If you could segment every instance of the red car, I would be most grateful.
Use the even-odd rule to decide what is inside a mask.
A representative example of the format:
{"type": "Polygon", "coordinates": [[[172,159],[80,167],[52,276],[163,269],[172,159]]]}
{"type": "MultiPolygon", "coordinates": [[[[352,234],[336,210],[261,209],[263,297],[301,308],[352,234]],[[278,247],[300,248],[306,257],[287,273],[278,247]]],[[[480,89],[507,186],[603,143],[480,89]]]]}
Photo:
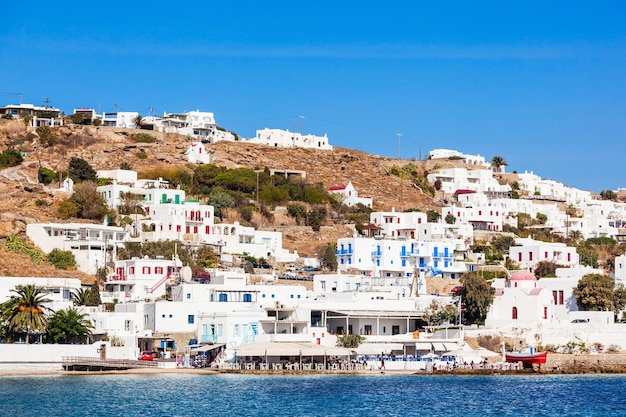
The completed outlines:
{"type": "Polygon", "coordinates": [[[154,360],[154,355],[152,351],[142,351],[140,359],[143,360],[150,361],[154,360]]]}
{"type": "Polygon", "coordinates": [[[460,292],[461,291],[463,287],[461,286],[455,286],[455,287],[450,290],[450,291],[452,294],[456,294],[460,292]]]}

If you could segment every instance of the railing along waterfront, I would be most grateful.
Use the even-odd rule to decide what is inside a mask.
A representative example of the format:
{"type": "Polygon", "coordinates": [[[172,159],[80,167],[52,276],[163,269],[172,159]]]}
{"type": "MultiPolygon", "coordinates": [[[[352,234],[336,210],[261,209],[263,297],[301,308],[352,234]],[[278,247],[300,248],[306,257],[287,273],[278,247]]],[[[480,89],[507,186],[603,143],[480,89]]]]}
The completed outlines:
{"type": "Polygon", "coordinates": [[[120,369],[143,368],[159,368],[159,363],[155,361],[147,361],[124,359],[102,359],[94,357],[66,356],[62,357],[62,365],[64,370],[68,370],[78,368],[89,370],[100,369],[98,370],[111,369],[120,369]]]}

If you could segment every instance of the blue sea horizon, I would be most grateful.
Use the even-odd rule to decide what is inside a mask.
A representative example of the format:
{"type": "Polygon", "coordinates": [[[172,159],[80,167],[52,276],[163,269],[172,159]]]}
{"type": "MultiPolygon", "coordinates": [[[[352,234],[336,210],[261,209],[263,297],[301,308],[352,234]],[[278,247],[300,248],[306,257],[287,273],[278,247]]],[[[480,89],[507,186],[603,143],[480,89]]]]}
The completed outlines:
{"type": "Polygon", "coordinates": [[[432,375],[231,375],[193,375],[161,374],[157,375],[64,375],[0,377],[0,415],[5,416],[179,416],[197,415],[226,416],[498,416],[620,416],[625,414],[626,403],[621,394],[626,388],[626,376],[618,375],[490,375],[486,376],[432,375]]]}

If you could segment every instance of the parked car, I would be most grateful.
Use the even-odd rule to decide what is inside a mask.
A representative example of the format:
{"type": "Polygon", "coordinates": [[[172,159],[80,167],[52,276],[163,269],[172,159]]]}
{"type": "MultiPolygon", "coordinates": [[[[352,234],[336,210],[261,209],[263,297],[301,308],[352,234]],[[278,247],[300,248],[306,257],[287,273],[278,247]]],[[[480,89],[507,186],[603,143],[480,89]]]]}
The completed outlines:
{"type": "Polygon", "coordinates": [[[304,266],[301,270],[304,272],[312,272],[316,270],[314,267],[310,266],[304,266]]]}
{"type": "Polygon", "coordinates": [[[572,323],[589,323],[589,319],[575,319],[570,322],[572,323]]]}
{"type": "Polygon", "coordinates": [[[452,294],[456,294],[460,292],[461,291],[463,287],[461,286],[455,286],[455,287],[450,290],[450,291],[452,294]]]}
{"type": "Polygon", "coordinates": [[[154,360],[154,353],[151,351],[143,351],[141,354],[140,360],[143,360],[150,361],[154,360]]]}

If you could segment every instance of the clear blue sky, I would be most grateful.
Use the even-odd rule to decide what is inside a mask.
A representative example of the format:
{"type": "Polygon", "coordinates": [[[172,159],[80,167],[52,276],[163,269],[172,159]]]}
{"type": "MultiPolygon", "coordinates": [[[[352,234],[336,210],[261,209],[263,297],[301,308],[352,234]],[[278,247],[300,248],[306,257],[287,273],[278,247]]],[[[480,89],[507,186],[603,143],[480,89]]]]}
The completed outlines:
{"type": "Polygon", "coordinates": [[[331,144],[394,157],[398,156],[397,133],[402,133],[400,149],[402,158],[426,156],[430,149],[447,148],[491,158],[498,154],[509,162],[508,170],[531,171],[581,189],[603,190],[626,186],[625,149],[626,117],[626,3],[618,1],[508,2],[357,1],[307,2],[285,1],[146,2],[54,3],[36,1],[7,3],[0,14],[0,105],[19,102],[19,96],[4,94],[23,92],[25,103],[42,104],[45,98],[68,114],[75,108],[137,111],[146,116],[151,106],[157,114],[199,109],[214,112],[218,124],[247,138],[264,127],[300,130],[303,115],[304,132],[329,136],[331,144]]]}

